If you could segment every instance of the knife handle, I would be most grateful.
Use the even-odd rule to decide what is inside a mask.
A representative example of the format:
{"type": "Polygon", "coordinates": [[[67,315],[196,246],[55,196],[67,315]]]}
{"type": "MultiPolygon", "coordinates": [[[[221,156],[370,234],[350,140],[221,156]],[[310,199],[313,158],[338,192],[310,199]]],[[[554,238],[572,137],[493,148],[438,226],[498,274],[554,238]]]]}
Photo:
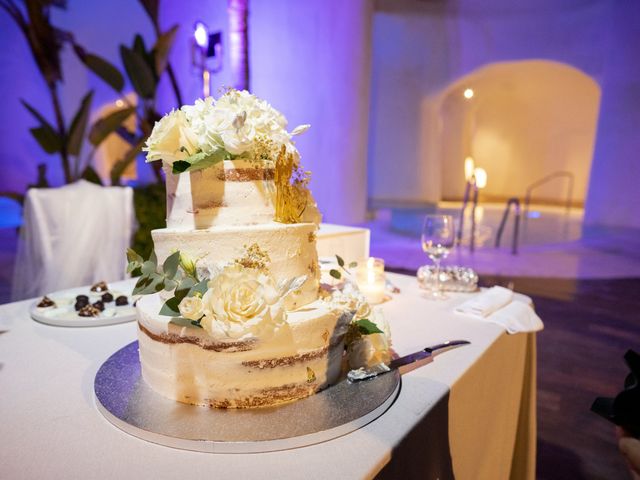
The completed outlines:
{"type": "Polygon", "coordinates": [[[425,352],[430,353],[434,352],[434,351],[450,347],[455,346],[470,344],[470,342],[466,340],[451,340],[440,344],[426,348],[424,350],[425,352]]]}

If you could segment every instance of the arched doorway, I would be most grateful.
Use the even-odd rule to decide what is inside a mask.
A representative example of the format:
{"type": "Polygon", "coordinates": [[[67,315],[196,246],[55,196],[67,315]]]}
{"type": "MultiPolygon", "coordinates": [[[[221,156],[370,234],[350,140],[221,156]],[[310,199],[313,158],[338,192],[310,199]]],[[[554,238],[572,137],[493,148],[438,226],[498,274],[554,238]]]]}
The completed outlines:
{"type": "MultiPolygon", "coordinates": [[[[433,122],[438,125],[433,144],[424,154],[435,157],[423,161],[440,163],[441,179],[441,200],[458,200],[463,196],[465,177],[464,168],[465,158],[471,157],[476,165],[487,171],[488,180],[482,195],[485,201],[502,201],[511,196],[523,197],[528,186],[539,179],[558,171],[568,171],[574,176],[573,205],[582,205],[585,199],[594,146],[600,97],[600,87],[591,77],[570,65],[544,60],[523,61],[494,63],[480,68],[452,83],[432,98],[433,122]]],[[[539,187],[534,195],[536,203],[559,204],[566,200],[566,186],[560,178],[539,187]]]]}

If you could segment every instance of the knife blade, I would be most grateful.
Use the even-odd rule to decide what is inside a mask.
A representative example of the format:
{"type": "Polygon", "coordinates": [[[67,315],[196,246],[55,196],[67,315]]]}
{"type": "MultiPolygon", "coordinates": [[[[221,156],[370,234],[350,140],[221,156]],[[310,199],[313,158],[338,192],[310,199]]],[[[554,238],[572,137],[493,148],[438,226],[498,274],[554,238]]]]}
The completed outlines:
{"type": "Polygon", "coordinates": [[[440,350],[470,344],[468,340],[451,340],[433,346],[427,347],[418,351],[393,360],[388,364],[381,363],[370,367],[363,367],[349,371],[347,377],[350,382],[355,382],[369,379],[391,371],[405,365],[420,361],[432,356],[434,352],[440,350]]]}

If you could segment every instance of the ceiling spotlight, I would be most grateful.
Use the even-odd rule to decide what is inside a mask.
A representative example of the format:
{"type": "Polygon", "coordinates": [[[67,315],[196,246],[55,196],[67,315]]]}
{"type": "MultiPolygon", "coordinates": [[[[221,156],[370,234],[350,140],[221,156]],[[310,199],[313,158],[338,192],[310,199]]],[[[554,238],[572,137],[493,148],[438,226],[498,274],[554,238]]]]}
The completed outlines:
{"type": "Polygon", "coordinates": [[[468,88],[464,90],[463,94],[466,99],[470,99],[474,96],[474,92],[473,89],[469,88],[468,88]]]}

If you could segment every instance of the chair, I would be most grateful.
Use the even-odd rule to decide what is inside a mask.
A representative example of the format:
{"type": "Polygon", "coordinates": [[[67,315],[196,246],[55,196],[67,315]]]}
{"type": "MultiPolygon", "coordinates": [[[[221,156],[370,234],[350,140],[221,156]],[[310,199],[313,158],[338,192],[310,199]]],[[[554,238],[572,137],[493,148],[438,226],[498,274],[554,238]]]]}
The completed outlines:
{"type": "Polygon", "coordinates": [[[133,190],[128,187],[103,187],[81,180],[65,187],[50,189],[30,189],[27,194],[24,209],[24,220],[19,239],[12,288],[12,300],[35,297],[57,290],[91,284],[101,280],[108,282],[125,279],[126,249],[130,244],[134,230],[135,220],[133,204],[133,190]]]}

